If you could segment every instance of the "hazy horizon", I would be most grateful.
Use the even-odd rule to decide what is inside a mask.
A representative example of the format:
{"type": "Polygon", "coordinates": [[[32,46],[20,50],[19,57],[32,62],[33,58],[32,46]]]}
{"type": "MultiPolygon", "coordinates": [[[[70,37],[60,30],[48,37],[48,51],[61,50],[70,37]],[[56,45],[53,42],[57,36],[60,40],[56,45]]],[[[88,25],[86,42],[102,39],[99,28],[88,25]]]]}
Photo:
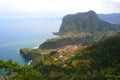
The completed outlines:
{"type": "Polygon", "coordinates": [[[92,10],[96,12],[97,13],[120,13],[120,8],[119,10],[120,5],[120,1],[118,0],[83,0],[85,1],[81,0],[0,0],[0,19],[11,19],[28,18],[42,18],[40,19],[47,18],[54,18],[58,17],[60,18],[67,14],[71,14],[79,12],[86,12],[90,10],[92,10]]]}
{"type": "Polygon", "coordinates": [[[59,29],[60,23],[61,25],[61,20],[57,19],[43,19],[45,20],[41,19],[8,19],[6,20],[5,18],[4,20],[0,20],[0,34],[1,32],[0,36],[1,40],[0,38],[0,43],[7,42],[16,41],[32,39],[40,39],[44,37],[42,36],[40,35],[52,35],[53,32],[57,32],[59,29]]]}

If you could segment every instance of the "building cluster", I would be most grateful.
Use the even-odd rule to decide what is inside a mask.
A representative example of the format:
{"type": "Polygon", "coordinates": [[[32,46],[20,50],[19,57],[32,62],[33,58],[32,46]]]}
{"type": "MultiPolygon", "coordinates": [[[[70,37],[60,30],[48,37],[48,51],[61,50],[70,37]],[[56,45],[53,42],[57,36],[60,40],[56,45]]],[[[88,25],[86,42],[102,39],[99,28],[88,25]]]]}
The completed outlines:
{"type": "Polygon", "coordinates": [[[57,53],[66,53],[73,52],[78,49],[78,46],[74,45],[70,45],[66,46],[62,48],[58,48],[57,53]]]}

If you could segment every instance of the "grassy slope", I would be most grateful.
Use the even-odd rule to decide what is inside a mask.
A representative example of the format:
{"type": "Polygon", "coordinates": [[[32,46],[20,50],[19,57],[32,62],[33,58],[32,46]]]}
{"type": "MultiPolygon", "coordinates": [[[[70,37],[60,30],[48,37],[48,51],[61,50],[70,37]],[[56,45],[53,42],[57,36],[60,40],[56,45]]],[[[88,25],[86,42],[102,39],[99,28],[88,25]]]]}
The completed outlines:
{"type": "Polygon", "coordinates": [[[56,50],[52,55],[52,53],[47,56],[44,56],[44,57],[43,61],[38,61],[40,62],[36,64],[32,67],[35,69],[40,71],[43,75],[42,79],[45,80],[51,80],[49,79],[56,80],[81,80],[79,79],[84,80],[119,80],[120,78],[120,43],[120,33],[117,33],[102,40],[86,48],[82,47],[80,47],[75,51],[67,53],[64,52],[60,53],[59,54],[56,50]],[[61,54],[65,57],[68,57],[69,59],[65,61],[60,60],[59,57],[61,54]]]}

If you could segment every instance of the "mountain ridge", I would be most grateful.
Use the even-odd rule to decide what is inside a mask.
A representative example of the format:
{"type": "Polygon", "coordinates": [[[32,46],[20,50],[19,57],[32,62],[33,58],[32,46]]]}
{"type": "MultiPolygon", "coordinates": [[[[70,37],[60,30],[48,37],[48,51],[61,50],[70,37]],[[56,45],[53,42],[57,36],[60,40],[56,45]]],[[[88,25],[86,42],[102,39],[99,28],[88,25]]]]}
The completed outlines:
{"type": "Polygon", "coordinates": [[[97,14],[100,19],[114,24],[119,24],[120,26],[120,13],[110,13],[108,14],[97,14]]]}
{"type": "Polygon", "coordinates": [[[61,25],[58,33],[53,33],[56,34],[57,34],[61,36],[61,35],[70,34],[77,34],[75,33],[79,34],[77,33],[88,32],[93,33],[97,32],[112,31],[117,31],[119,29],[120,31],[120,25],[110,23],[106,21],[101,20],[94,11],[90,11],[86,12],[73,14],[70,14],[63,17],[62,23],[61,25]]]}

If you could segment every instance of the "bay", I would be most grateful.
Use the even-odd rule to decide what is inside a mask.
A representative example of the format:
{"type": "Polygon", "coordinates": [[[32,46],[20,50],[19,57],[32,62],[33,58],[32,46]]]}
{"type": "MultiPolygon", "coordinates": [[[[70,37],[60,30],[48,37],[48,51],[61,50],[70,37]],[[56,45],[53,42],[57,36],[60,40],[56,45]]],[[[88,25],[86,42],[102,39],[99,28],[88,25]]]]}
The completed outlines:
{"type": "Polygon", "coordinates": [[[1,21],[0,24],[0,58],[1,60],[5,60],[5,61],[10,59],[19,63],[20,64],[25,64],[29,62],[25,60],[20,54],[18,50],[21,48],[32,48],[38,46],[42,43],[47,39],[54,37],[56,36],[52,35],[52,32],[57,32],[59,28],[61,21],[57,19],[32,19],[34,20],[28,19],[16,19],[12,20],[11,19],[7,20],[0,20],[1,21]]]}

